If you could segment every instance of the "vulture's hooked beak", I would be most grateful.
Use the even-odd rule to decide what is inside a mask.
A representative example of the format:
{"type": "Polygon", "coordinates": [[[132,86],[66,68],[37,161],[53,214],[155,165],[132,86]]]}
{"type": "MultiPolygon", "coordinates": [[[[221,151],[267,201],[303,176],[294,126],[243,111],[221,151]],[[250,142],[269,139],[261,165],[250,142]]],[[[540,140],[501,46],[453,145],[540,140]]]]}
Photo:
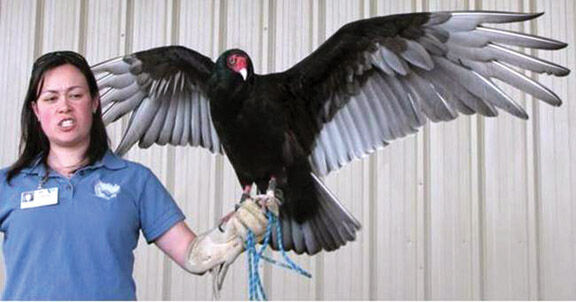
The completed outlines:
{"type": "Polygon", "coordinates": [[[243,68],[239,70],[239,72],[242,77],[244,81],[246,81],[248,74],[248,72],[246,68],[243,68]]]}

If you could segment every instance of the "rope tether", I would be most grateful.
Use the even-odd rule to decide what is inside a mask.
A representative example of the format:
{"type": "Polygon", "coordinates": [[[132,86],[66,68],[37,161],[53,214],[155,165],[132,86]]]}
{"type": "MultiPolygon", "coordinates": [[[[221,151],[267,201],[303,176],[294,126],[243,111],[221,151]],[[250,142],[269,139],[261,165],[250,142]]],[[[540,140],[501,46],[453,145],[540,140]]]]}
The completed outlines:
{"type": "Polygon", "coordinates": [[[262,245],[258,251],[256,249],[256,241],[253,232],[249,230],[246,243],[248,257],[249,275],[249,296],[250,300],[267,300],[263,287],[259,271],[259,263],[261,259],[273,264],[292,270],[293,270],[306,277],[311,278],[311,274],[304,270],[290,259],[284,249],[281,228],[281,223],[271,211],[267,211],[268,222],[264,238],[262,245]],[[286,263],[282,263],[275,260],[262,255],[263,254],[271,239],[272,231],[272,225],[276,223],[277,240],[278,240],[279,249],[286,263]]]}

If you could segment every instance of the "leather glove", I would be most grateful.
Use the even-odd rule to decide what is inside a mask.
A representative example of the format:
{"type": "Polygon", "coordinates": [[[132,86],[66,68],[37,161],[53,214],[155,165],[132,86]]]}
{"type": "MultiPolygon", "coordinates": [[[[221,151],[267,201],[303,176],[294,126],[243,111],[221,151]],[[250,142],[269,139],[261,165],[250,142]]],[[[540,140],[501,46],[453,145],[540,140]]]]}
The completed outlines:
{"type": "Polygon", "coordinates": [[[266,194],[247,199],[239,205],[235,212],[228,216],[222,225],[211,230],[196,237],[188,247],[186,264],[185,268],[190,272],[196,274],[203,274],[207,271],[212,271],[215,280],[214,285],[214,289],[215,293],[221,289],[223,281],[229,267],[234,261],[245,249],[245,242],[248,234],[248,230],[252,230],[259,243],[265,234],[268,221],[266,217],[266,208],[277,213],[278,209],[277,201],[271,194],[266,194]]]}

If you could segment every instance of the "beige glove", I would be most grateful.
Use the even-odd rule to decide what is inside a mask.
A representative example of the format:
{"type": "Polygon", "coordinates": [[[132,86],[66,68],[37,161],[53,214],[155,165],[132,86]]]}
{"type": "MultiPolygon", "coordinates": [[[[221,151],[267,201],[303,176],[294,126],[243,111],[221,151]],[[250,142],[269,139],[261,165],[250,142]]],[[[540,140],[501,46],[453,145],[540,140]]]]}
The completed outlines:
{"type": "Polygon", "coordinates": [[[266,217],[266,207],[277,214],[278,208],[277,201],[268,194],[246,199],[226,220],[222,225],[200,235],[192,242],[188,248],[186,265],[185,268],[190,272],[196,274],[203,274],[208,270],[212,271],[214,279],[215,292],[221,289],[224,278],[229,267],[234,261],[245,249],[244,245],[249,229],[253,232],[259,243],[265,234],[268,221],[266,217]]]}

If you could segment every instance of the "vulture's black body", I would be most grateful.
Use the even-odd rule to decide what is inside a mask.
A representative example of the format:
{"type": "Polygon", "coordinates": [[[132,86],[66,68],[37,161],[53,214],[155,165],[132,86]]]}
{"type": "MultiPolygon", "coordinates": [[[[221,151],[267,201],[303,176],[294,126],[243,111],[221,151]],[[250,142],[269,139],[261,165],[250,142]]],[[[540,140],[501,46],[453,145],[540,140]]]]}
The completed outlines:
{"type": "MultiPolygon", "coordinates": [[[[281,75],[262,76],[254,75],[245,82],[233,78],[238,76],[229,72],[219,77],[215,76],[208,82],[208,97],[213,101],[210,108],[214,125],[225,151],[237,174],[242,187],[256,183],[259,191],[265,191],[272,176],[276,178],[280,189],[285,193],[284,198],[289,201],[283,213],[287,214],[286,210],[292,213],[297,222],[301,223],[316,213],[318,203],[311,175],[311,168],[307,158],[311,147],[302,145],[297,138],[300,133],[295,132],[287,115],[290,111],[288,107],[295,98],[294,94],[278,80],[281,75]],[[224,88],[218,84],[228,82],[233,84],[224,88]]],[[[304,131],[312,131],[311,127],[304,131]]]]}
{"type": "MultiPolygon", "coordinates": [[[[237,49],[226,51],[215,62],[197,52],[181,46],[168,46],[135,53],[99,64],[93,70],[99,75],[105,123],[111,122],[132,111],[130,123],[117,152],[123,155],[137,140],[144,149],[154,143],[201,146],[215,152],[226,152],[243,187],[255,183],[260,191],[265,190],[271,177],[275,177],[284,196],[281,214],[285,247],[296,252],[314,254],[321,250],[334,250],[353,239],[360,225],[340,204],[318,178],[386,144],[391,140],[414,132],[429,119],[435,122],[453,120],[460,113],[496,116],[499,108],[521,118],[527,118],[525,111],[502,91],[491,79],[498,79],[553,105],[560,105],[560,99],[550,90],[519,72],[515,68],[563,76],[570,72],[566,68],[513,50],[505,45],[544,49],[562,49],[566,44],[545,38],[486,27],[482,23],[504,23],[528,20],[540,15],[497,12],[443,12],[398,15],[361,20],[345,25],[309,56],[286,71],[267,75],[256,75],[247,53],[237,49]],[[245,66],[246,74],[240,73],[240,65],[245,66]],[[236,58],[247,65],[238,64],[236,58]]],[[[278,248],[275,235],[271,246],[278,248]]]]}

